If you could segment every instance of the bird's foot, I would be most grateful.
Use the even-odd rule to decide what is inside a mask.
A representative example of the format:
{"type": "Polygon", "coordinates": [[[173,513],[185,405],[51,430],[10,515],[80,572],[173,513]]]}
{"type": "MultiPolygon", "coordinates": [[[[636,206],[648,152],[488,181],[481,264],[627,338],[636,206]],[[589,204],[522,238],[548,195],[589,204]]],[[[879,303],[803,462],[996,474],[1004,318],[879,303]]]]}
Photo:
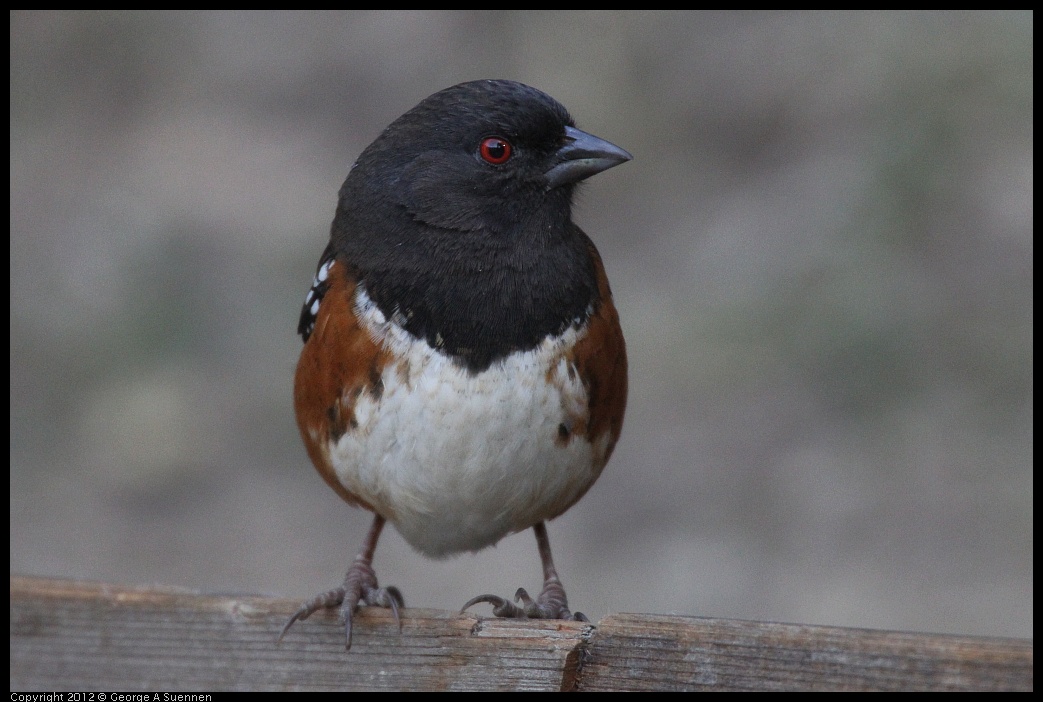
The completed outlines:
{"type": "Polygon", "coordinates": [[[555,619],[588,622],[588,618],[580,612],[572,613],[568,608],[567,597],[559,579],[555,578],[546,581],[540,595],[534,601],[524,588],[519,588],[514,599],[521,606],[502,597],[489,594],[477,596],[468,601],[461,610],[461,613],[476,604],[484,602],[492,604],[494,616],[502,618],[555,619]]]}
{"type": "Polygon", "coordinates": [[[331,609],[339,606],[344,620],[346,650],[351,648],[353,614],[361,604],[390,608],[401,631],[402,626],[399,609],[404,607],[404,599],[398,588],[391,586],[384,588],[378,587],[376,575],[371,565],[363,559],[356,559],[347,572],[343,586],[325,592],[306,602],[292,615],[283,628],[278,638],[280,642],[295,622],[306,619],[315,612],[321,609],[331,609]]]}

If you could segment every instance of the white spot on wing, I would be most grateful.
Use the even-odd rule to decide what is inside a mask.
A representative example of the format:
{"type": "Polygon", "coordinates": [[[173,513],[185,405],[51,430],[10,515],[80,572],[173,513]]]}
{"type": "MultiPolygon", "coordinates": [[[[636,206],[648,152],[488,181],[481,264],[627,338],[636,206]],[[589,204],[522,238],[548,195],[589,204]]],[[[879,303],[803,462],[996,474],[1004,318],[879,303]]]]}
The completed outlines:
{"type": "Polygon", "coordinates": [[[334,261],[330,260],[321,266],[317,274],[316,279],[316,285],[327,280],[331,269],[333,265],[334,261]]]}

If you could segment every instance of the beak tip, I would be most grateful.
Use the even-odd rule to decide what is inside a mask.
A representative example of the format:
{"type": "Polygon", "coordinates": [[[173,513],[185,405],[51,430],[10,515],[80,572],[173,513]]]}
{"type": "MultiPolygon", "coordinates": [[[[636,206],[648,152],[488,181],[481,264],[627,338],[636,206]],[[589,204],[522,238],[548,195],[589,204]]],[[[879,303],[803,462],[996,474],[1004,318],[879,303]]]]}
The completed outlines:
{"type": "Polygon", "coordinates": [[[603,171],[631,160],[633,156],[627,151],[605,140],[573,127],[566,127],[566,137],[570,140],[558,150],[554,165],[546,173],[549,189],[565,184],[578,182],[603,171]]]}

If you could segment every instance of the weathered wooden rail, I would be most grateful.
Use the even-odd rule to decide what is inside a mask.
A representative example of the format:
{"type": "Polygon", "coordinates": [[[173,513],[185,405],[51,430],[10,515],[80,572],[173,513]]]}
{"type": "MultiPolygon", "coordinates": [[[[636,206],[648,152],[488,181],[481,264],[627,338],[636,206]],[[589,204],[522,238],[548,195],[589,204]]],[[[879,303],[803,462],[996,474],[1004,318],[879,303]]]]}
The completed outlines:
{"type": "Polygon", "coordinates": [[[1033,685],[1033,644],[1031,640],[983,638],[672,616],[623,614],[609,616],[597,623],[501,621],[435,610],[405,609],[401,634],[387,611],[369,607],[357,615],[351,653],[344,651],[342,629],[335,614],[318,613],[295,627],[281,644],[275,644],[278,632],[298,601],[254,596],[207,595],[172,588],[142,587],[11,576],[11,690],[60,691],[393,690],[1031,690],[1033,685]]]}

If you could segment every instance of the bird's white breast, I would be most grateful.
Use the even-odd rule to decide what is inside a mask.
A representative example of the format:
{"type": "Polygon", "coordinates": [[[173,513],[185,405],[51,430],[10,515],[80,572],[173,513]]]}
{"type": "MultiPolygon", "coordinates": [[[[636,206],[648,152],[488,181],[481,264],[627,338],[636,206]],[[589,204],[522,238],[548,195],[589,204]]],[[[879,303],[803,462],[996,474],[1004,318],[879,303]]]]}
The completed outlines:
{"type": "Polygon", "coordinates": [[[572,328],[529,351],[513,354],[480,373],[470,373],[422,339],[415,338],[382,313],[359,286],[354,305],[364,328],[400,361],[383,369],[381,393],[361,393],[355,402],[354,415],[357,425],[329,444],[330,459],[340,482],[390,520],[414,548],[433,557],[489,546],[504,536],[556,515],[581,494],[596,477],[595,455],[599,455],[584,435],[566,435],[576,417],[587,417],[587,393],[567,354],[582,332],[572,328]]]}

